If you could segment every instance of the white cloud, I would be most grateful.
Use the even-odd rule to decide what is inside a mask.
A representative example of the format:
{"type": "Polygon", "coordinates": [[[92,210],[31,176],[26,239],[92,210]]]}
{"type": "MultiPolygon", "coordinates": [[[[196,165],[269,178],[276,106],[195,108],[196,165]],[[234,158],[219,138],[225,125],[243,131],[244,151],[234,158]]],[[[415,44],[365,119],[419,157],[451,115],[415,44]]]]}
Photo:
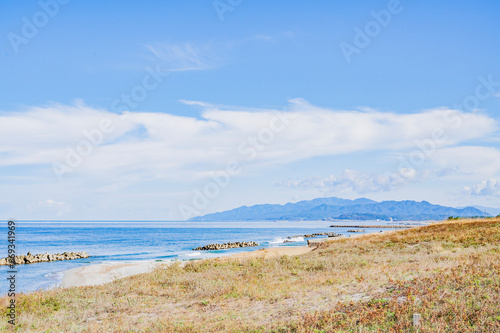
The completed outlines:
{"type": "Polygon", "coordinates": [[[459,147],[447,147],[439,149],[430,157],[430,161],[434,163],[437,167],[444,168],[459,168],[463,176],[464,175],[469,175],[471,179],[482,179],[494,177],[500,172],[500,150],[492,147],[476,146],[461,146],[459,147]]]}
{"type": "MultiPolygon", "coordinates": [[[[83,131],[99,128],[99,123],[103,118],[107,118],[114,123],[118,123],[119,116],[115,114],[102,110],[93,109],[82,104],[78,103],[73,106],[54,104],[47,107],[35,107],[19,112],[0,112],[0,166],[13,165],[42,164],[59,158],[67,145],[74,144],[84,138],[83,131]]],[[[134,127],[130,124],[123,124],[106,137],[105,143],[115,139],[134,127]]]]}
{"type": "Polygon", "coordinates": [[[191,105],[198,106],[206,108],[213,107],[213,104],[199,101],[195,101],[180,99],[179,101],[184,104],[187,105],[191,105]]]}
{"type": "Polygon", "coordinates": [[[467,194],[474,196],[500,196],[500,179],[490,179],[488,180],[484,180],[477,184],[473,186],[465,186],[463,190],[467,194]]]}
{"type": "Polygon", "coordinates": [[[37,205],[35,206],[31,206],[28,208],[29,210],[40,211],[50,212],[55,215],[59,217],[61,217],[71,212],[71,207],[68,203],[60,201],[56,201],[52,199],[46,199],[48,200],[39,201],[37,205]]]}
{"type": "Polygon", "coordinates": [[[159,43],[147,45],[147,48],[153,53],[156,58],[162,62],[162,66],[165,71],[195,71],[211,69],[218,66],[219,60],[214,50],[214,46],[210,44],[198,45],[194,43],[186,42],[182,43],[159,43]]]}
{"type": "Polygon", "coordinates": [[[416,179],[417,173],[415,169],[406,169],[399,173],[367,174],[353,170],[347,169],[340,176],[331,175],[327,177],[312,177],[300,180],[290,180],[277,183],[278,186],[283,186],[289,188],[306,189],[317,189],[321,191],[331,191],[348,190],[353,191],[359,194],[391,191],[401,187],[412,182],[416,179]]]}
{"type": "Polygon", "coordinates": [[[458,168],[454,169],[449,168],[445,169],[432,170],[428,169],[418,170],[406,168],[402,168],[396,172],[372,173],[362,173],[355,170],[347,169],[337,176],[332,174],[326,177],[317,176],[301,179],[283,181],[276,183],[276,185],[288,188],[306,190],[315,189],[324,192],[328,192],[351,191],[360,194],[382,192],[388,192],[399,189],[407,185],[423,181],[427,179],[445,177],[459,173],[458,168]]]}
{"type": "Polygon", "coordinates": [[[39,206],[48,207],[55,207],[68,205],[66,203],[61,201],[59,202],[52,199],[48,199],[44,201],[40,201],[38,204],[39,206]]]}
{"type": "Polygon", "coordinates": [[[280,111],[271,109],[250,109],[216,106],[203,103],[189,102],[206,108],[200,119],[161,113],[129,112],[126,118],[104,110],[93,109],[82,104],[71,106],[57,104],[44,107],[31,108],[21,112],[0,112],[0,166],[30,165],[39,164],[50,168],[54,161],[64,163],[67,153],[67,147],[75,148],[87,139],[83,132],[97,129],[101,120],[106,118],[112,122],[114,130],[104,136],[103,143],[94,148],[77,169],[78,174],[119,180],[127,183],[146,179],[167,178],[178,180],[191,179],[197,175],[224,168],[228,161],[235,160],[255,166],[267,167],[319,156],[334,155],[375,150],[400,151],[414,149],[416,140],[424,140],[432,136],[433,131],[440,129],[448,135],[438,146],[453,145],[467,140],[487,137],[498,128],[495,120],[485,115],[473,114],[458,128],[446,120],[445,114],[463,115],[458,112],[441,109],[430,110],[412,114],[334,110],[316,107],[301,99],[290,100],[289,110],[281,114],[290,123],[281,131],[272,133],[272,139],[265,144],[258,138],[270,138],[262,135],[263,130],[282,123],[275,115],[280,111]]]}

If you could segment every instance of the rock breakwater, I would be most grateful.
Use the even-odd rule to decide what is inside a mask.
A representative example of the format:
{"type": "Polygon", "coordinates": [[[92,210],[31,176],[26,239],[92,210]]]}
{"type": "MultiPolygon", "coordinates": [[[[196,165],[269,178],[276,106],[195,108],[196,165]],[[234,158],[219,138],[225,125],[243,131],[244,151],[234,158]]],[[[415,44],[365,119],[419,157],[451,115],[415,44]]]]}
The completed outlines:
{"type": "Polygon", "coordinates": [[[218,250],[234,248],[247,247],[251,247],[258,246],[259,244],[253,241],[249,241],[251,242],[232,242],[220,244],[211,244],[203,246],[194,249],[192,249],[196,251],[203,250],[218,250]]]}
{"type": "Polygon", "coordinates": [[[320,232],[322,233],[307,234],[299,236],[293,236],[296,237],[313,238],[318,237],[316,236],[321,236],[336,237],[343,236],[340,234],[338,234],[334,232],[320,232]]]}
{"type": "MultiPolygon", "coordinates": [[[[15,256],[14,259],[16,265],[23,264],[29,264],[34,263],[55,261],[68,260],[84,258],[88,258],[90,256],[85,252],[66,252],[59,254],[37,254],[33,255],[29,252],[25,255],[15,256]]],[[[11,264],[12,259],[8,258],[2,258],[0,261],[0,265],[7,265],[11,264]]]]}
{"type": "Polygon", "coordinates": [[[392,228],[390,229],[399,228],[407,228],[405,229],[411,228],[416,226],[410,225],[330,225],[330,227],[335,228],[392,228]]]}

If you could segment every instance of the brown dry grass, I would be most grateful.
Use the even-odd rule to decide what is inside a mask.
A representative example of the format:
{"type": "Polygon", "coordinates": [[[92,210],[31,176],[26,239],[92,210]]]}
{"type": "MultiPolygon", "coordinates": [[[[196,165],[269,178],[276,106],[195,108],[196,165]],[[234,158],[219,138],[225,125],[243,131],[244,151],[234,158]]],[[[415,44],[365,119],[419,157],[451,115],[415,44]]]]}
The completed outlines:
{"type": "MultiPolygon", "coordinates": [[[[275,258],[219,259],[191,262],[183,267],[176,265],[162,267],[151,273],[126,278],[103,286],[58,289],[18,296],[18,331],[29,332],[315,332],[413,332],[412,315],[419,312],[422,316],[422,325],[418,332],[500,332],[500,218],[483,220],[466,220],[438,223],[418,228],[334,241],[323,244],[316,250],[300,256],[280,256],[275,258]]],[[[0,329],[8,330],[5,319],[0,329]]]]}

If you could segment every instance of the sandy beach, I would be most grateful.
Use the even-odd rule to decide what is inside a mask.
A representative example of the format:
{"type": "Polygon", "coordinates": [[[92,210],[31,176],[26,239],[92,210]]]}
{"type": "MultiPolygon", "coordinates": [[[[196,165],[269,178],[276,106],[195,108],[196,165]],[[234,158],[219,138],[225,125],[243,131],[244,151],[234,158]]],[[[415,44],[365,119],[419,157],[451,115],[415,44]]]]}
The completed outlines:
{"type": "MultiPolygon", "coordinates": [[[[79,267],[66,271],[62,280],[60,286],[64,288],[80,286],[88,286],[105,284],[115,280],[130,276],[149,272],[154,269],[157,265],[173,263],[171,262],[141,261],[135,262],[127,262],[105,263],[79,267]]],[[[305,246],[286,246],[282,247],[267,248],[255,251],[250,251],[226,256],[216,257],[219,259],[246,259],[259,257],[270,258],[285,255],[300,255],[312,251],[312,248],[305,246]]]]}
{"type": "Polygon", "coordinates": [[[99,285],[111,282],[118,279],[133,275],[149,272],[158,264],[164,263],[165,262],[145,261],[140,261],[136,262],[127,262],[105,263],[79,267],[66,271],[60,285],[63,288],[79,286],[86,286],[99,285]]]}

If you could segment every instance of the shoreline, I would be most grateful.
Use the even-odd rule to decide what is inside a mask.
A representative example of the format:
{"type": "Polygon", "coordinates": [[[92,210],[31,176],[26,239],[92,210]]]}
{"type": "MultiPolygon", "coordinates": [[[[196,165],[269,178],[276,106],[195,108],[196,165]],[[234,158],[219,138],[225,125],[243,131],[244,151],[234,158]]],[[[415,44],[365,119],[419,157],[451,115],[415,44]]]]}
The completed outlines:
{"type": "MultiPolygon", "coordinates": [[[[99,263],[75,268],[62,272],[64,275],[60,282],[57,286],[64,288],[91,286],[106,284],[116,280],[131,276],[150,272],[159,265],[168,265],[176,262],[185,263],[190,261],[161,261],[149,260],[147,261],[124,261],[108,263],[99,263]]],[[[201,259],[202,260],[214,259],[219,260],[235,259],[240,260],[249,259],[258,257],[271,258],[276,256],[289,255],[298,255],[313,251],[312,247],[300,245],[302,246],[287,246],[273,247],[250,251],[225,255],[221,255],[213,258],[201,259]]]]}
{"type": "Polygon", "coordinates": [[[118,261],[120,262],[102,263],[93,264],[74,268],[63,272],[63,279],[55,286],[65,288],[100,285],[112,282],[112,281],[134,275],[145,273],[150,271],[158,264],[168,262],[144,261],[118,261]]]}
{"type": "MultiPolygon", "coordinates": [[[[105,263],[98,263],[74,268],[63,272],[63,277],[56,287],[66,288],[107,284],[116,280],[131,276],[150,272],[158,265],[172,264],[176,262],[186,263],[190,260],[182,261],[164,261],[148,260],[146,261],[124,261],[105,263]]],[[[259,249],[260,250],[250,250],[238,253],[228,254],[221,253],[221,255],[212,258],[198,259],[203,260],[211,259],[220,260],[234,259],[242,260],[260,257],[269,258],[285,255],[293,256],[307,253],[314,250],[315,245],[299,245],[297,246],[277,246],[259,249]]],[[[371,232],[351,234],[346,236],[330,238],[330,237],[317,239],[311,243],[317,243],[325,241],[333,241],[345,238],[364,237],[375,234],[396,232],[399,230],[386,230],[378,232],[371,232]]]]}
{"type": "MultiPolygon", "coordinates": [[[[495,250],[500,243],[500,217],[495,219],[444,222],[407,230],[394,230],[344,238],[329,239],[317,250],[305,247],[303,243],[287,244],[247,252],[217,251],[213,254],[221,257],[196,263],[160,266],[150,274],[143,274],[95,287],[71,288],[56,288],[39,293],[20,295],[19,304],[29,305],[28,311],[22,311],[19,320],[35,331],[73,331],[76,327],[82,330],[127,331],[132,327],[136,330],[187,331],[199,332],[212,331],[303,331],[312,328],[323,331],[368,330],[415,330],[412,319],[415,313],[421,314],[421,329],[432,330],[437,327],[444,330],[452,323],[459,330],[471,327],[471,323],[481,331],[488,332],[497,327],[498,305],[495,298],[500,295],[493,282],[498,280],[500,254],[495,250]],[[481,235],[480,244],[474,235],[481,235]]],[[[125,266],[141,264],[130,262],[125,266]]]]}

